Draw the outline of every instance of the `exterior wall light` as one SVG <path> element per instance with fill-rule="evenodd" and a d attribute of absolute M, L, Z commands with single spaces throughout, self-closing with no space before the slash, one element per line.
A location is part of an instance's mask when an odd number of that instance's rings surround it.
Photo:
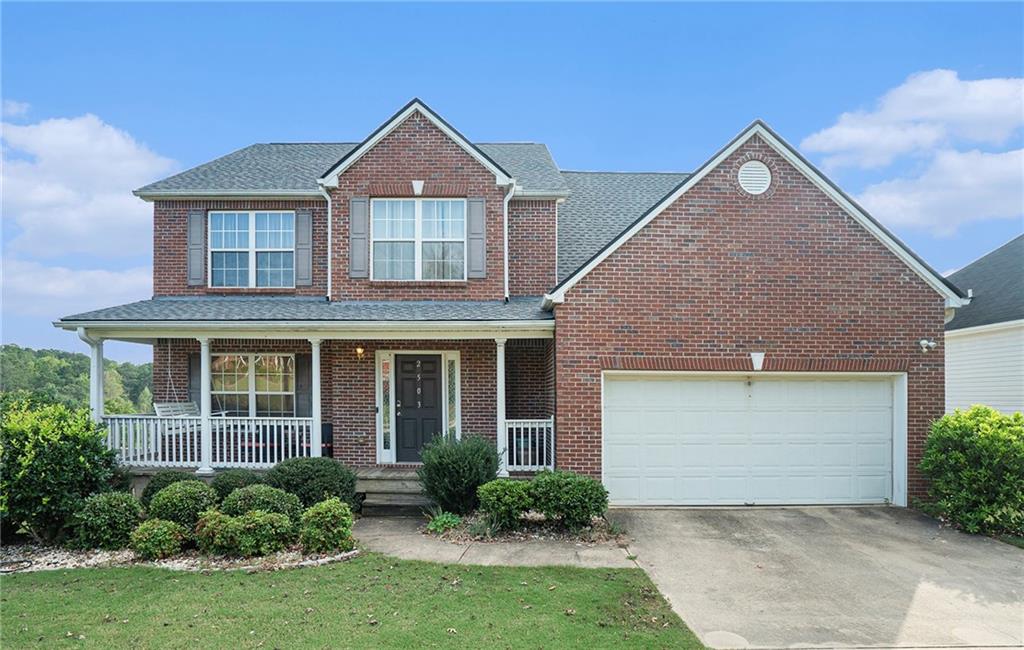
<path fill-rule="evenodd" d="M 937 344 L 934 340 L 924 339 L 920 339 L 919 343 L 922 353 L 926 353 L 935 348 Z"/>
<path fill-rule="evenodd" d="M 355 353 L 358 360 L 363 360 L 365 351 L 363 347 L 359 346 L 355 348 Z"/>

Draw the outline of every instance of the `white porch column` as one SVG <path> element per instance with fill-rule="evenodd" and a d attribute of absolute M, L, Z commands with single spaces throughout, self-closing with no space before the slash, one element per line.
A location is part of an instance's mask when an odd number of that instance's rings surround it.
<path fill-rule="evenodd" d="M 90 336 L 84 328 L 78 328 L 77 332 L 80 339 L 90 346 L 90 384 L 89 401 L 92 417 L 95 422 L 102 422 L 104 411 L 104 372 L 103 339 Z"/>
<path fill-rule="evenodd" d="M 508 444 L 506 428 L 505 363 L 505 347 L 506 339 L 495 339 L 496 347 L 496 398 L 497 442 L 500 459 L 499 464 L 499 476 L 508 476 Z"/>
<path fill-rule="evenodd" d="M 322 435 L 321 386 L 321 339 L 310 338 L 309 341 L 311 345 L 311 413 L 312 417 L 311 448 L 310 452 L 312 457 L 320 457 L 322 453 Z"/>
<path fill-rule="evenodd" d="M 201 403 L 200 408 L 202 421 L 201 426 L 201 452 L 200 466 L 195 473 L 201 475 L 210 475 L 214 473 L 212 466 L 212 429 L 211 416 L 212 408 L 211 385 L 211 364 L 210 343 L 209 338 L 198 338 L 201 350 L 200 378 L 201 386 Z"/>

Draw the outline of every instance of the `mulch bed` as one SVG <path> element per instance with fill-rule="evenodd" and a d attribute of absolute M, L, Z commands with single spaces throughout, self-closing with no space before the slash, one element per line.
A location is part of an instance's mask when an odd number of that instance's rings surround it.
<path fill-rule="evenodd" d="M 303 554 L 299 548 L 286 550 L 267 556 L 252 558 L 217 557 L 202 555 L 197 551 L 190 551 L 164 560 L 146 561 L 137 558 L 132 550 L 109 551 L 101 550 L 75 550 L 34 544 L 0 545 L 0 573 L 8 573 L 95 567 L 149 566 L 182 571 L 205 572 L 227 570 L 237 570 L 250 572 L 279 570 L 319 565 L 348 560 L 359 554 L 358 550 L 336 554 Z"/>
<path fill-rule="evenodd" d="M 519 527 L 513 530 L 501 531 L 489 536 L 478 532 L 480 526 L 475 525 L 482 521 L 483 515 L 476 513 L 463 517 L 460 525 L 439 536 L 443 540 L 459 544 L 474 542 L 490 543 L 503 542 L 525 542 L 538 540 L 566 542 L 591 546 L 612 543 L 625 548 L 629 542 L 629 538 L 624 532 L 613 529 L 605 518 L 595 518 L 591 526 L 577 531 L 570 530 L 560 523 L 547 520 L 542 515 L 530 512 L 526 514 L 520 521 Z M 424 534 L 438 536 L 427 531 L 425 523 L 421 530 Z"/>

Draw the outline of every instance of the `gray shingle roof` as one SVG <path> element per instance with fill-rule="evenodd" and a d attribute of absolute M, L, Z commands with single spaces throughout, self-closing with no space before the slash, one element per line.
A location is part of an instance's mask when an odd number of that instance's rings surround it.
<path fill-rule="evenodd" d="M 139 194 L 233 191 L 273 192 L 317 191 L 317 179 L 359 143 L 264 143 L 254 144 L 214 160 L 135 190 Z M 536 143 L 488 143 L 477 146 L 516 178 L 524 190 L 562 193 L 566 192 L 566 184 L 545 145 Z"/>
<path fill-rule="evenodd" d="M 1015 320 L 1024 319 L 1024 235 L 1021 235 L 949 276 L 950 280 L 964 291 L 973 290 L 973 298 L 968 306 L 957 310 L 955 317 L 945 326 L 948 331 Z"/>
<path fill-rule="evenodd" d="M 118 321 L 415 321 L 517 321 L 550 320 L 553 315 L 540 309 L 541 297 L 519 297 L 511 299 L 507 304 L 503 301 L 342 301 L 327 302 L 324 298 L 280 297 L 227 297 L 204 296 L 200 297 L 161 297 L 62 317 L 63 322 Z"/>
<path fill-rule="evenodd" d="M 604 172 L 563 171 L 562 176 L 566 179 L 570 193 L 568 198 L 558 209 L 558 281 L 562 281 L 588 261 L 646 211 L 689 176 L 684 173 Z"/>

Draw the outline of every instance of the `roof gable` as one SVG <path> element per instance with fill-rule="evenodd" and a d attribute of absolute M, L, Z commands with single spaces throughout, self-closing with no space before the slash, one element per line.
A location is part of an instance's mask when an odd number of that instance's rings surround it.
<path fill-rule="evenodd" d="M 946 330 L 954 330 L 1024 319 L 1024 235 L 1020 235 L 949 276 L 949 280 L 963 289 L 972 291 L 973 295 L 970 305 L 958 312 L 953 320 L 948 323 Z"/>
<path fill-rule="evenodd" d="M 408 118 L 415 113 L 419 113 L 445 134 L 482 165 L 494 174 L 496 185 L 506 185 L 512 182 L 512 176 L 480 148 L 472 143 L 416 97 L 380 126 L 361 143 L 343 156 L 316 181 L 321 185 L 329 187 L 336 187 L 340 175 L 369 151 L 381 140 L 391 133 Z"/>
<path fill-rule="evenodd" d="M 752 138 L 759 137 L 851 216 L 929 285 L 945 298 L 948 307 L 961 307 L 969 302 L 955 285 L 940 275 L 826 177 L 762 121 L 757 120 L 745 129 L 723 148 L 636 219 L 617 236 L 556 286 L 543 300 L 546 308 L 563 301 L 567 291 L 638 232 Z"/>

